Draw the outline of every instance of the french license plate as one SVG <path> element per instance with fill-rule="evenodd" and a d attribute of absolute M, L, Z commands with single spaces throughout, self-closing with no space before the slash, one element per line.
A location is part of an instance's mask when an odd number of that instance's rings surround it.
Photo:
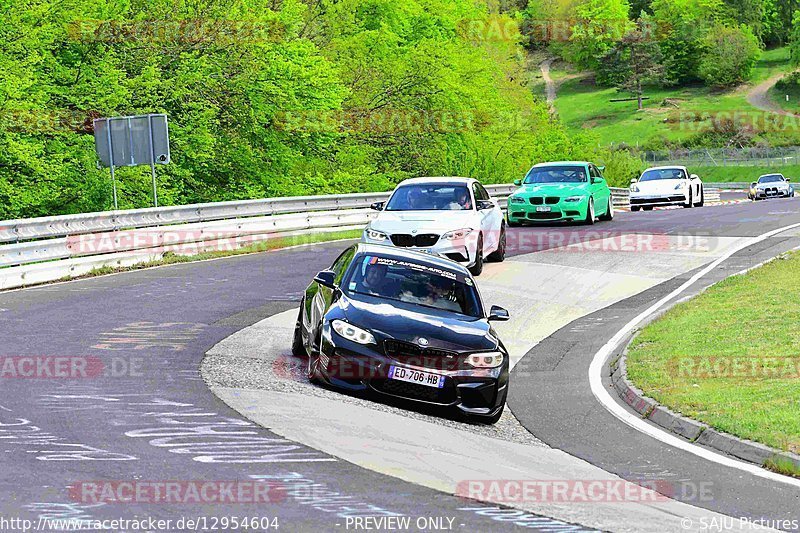
<path fill-rule="evenodd" d="M 551 207 L 547 206 L 540 206 L 536 208 L 537 213 L 538 212 L 551 212 Z"/>
<path fill-rule="evenodd" d="M 401 367 L 390 366 L 387 378 L 412 383 L 437 388 L 444 388 L 445 377 L 440 375 Z"/>

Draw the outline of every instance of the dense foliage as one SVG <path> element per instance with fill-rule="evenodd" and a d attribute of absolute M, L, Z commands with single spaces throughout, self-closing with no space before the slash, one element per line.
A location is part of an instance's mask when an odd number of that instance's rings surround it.
<path fill-rule="evenodd" d="M 160 202 L 173 204 L 285 195 L 385 190 L 403 178 L 421 175 L 470 175 L 488 182 L 511 182 L 533 163 L 555 158 L 610 158 L 609 174 L 621 183 L 629 176 L 614 176 L 617 157 L 601 153 L 591 134 L 570 137 L 529 89 L 517 22 L 470 0 L 281 0 L 0 0 L 0 219 L 108 209 L 111 203 L 109 170 L 97 168 L 91 118 L 154 112 L 169 114 L 173 163 L 158 168 Z M 149 167 L 118 169 L 121 209 L 151 205 Z M 490 29 L 502 28 L 500 38 Z"/>
<path fill-rule="evenodd" d="M 642 51 L 651 50 L 651 63 L 658 61 L 663 70 L 657 81 L 659 85 L 671 86 L 702 82 L 711 87 L 729 87 L 748 79 L 763 46 L 791 40 L 793 31 L 792 16 L 797 7 L 794 0 L 580 0 L 572 1 L 549 0 L 529 2 L 519 15 L 528 22 L 524 27 L 539 30 L 538 20 L 553 27 L 568 25 L 567 31 L 535 31 L 528 39 L 529 46 L 546 47 L 582 68 L 597 71 L 599 83 L 615 85 L 623 74 L 618 71 L 619 63 L 609 62 L 608 57 L 628 55 L 632 38 L 643 44 L 649 41 L 653 47 L 640 46 Z"/>

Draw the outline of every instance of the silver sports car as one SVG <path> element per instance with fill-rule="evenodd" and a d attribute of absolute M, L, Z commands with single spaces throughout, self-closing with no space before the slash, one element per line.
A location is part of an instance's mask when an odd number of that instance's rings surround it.
<path fill-rule="evenodd" d="M 785 198 L 794 196 L 794 189 L 793 185 L 789 183 L 789 179 L 784 177 L 782 174 L 777 173 L 775 174 L 769 174 L 760 176 L 757 181 L 752 183 L 748 192 L 748 198 L 752 200 L 757 200 L 769 198 L 781 197 Z"/>

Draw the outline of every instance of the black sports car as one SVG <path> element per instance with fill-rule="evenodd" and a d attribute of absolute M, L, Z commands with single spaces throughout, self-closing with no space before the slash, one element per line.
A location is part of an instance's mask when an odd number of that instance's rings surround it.
<path fill-rule="evenodd" d="M 297 320 L 292 350 L 295 356 L 308 356 L 307 374 L 311 381 L 324 381 L 333 386 L 354 391 L 368 391 L 430 404 L 457 408 L 469 418 L 490 423 L 496 422 L 503 411 L 508 390 L 509 360 L 507 351 L 490 324 L 493 320 L 508 320 L 507 310 L 494 306 L 487 314 L 473 279 L 466 268 L 445 258 L 378 245 L 356 244 L 344 251 L 328 270 L 320 272 L 305 292 Z"/>

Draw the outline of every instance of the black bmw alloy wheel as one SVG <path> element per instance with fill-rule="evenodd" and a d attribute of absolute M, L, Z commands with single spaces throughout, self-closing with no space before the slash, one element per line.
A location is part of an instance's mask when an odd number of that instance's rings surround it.
<path fill-rule="evenodd" d="M 308 355 L 306 371 L 306 376 L 311 383 L 318 383 L 319 379 L 318 374 L 319 356 L 321 349 L 321 334 L 318 334 L 315 342 L 312 346 Z"/>
<path fill-rule="evenodd" d="M 298 357 L 307 355 L 307 354 L 302 337 L 302 321 L 304 306 L 304 299 L 302 299 L 300 303 L 300 307 L 294 331 L 292 346 L 292 355 Z"/>

